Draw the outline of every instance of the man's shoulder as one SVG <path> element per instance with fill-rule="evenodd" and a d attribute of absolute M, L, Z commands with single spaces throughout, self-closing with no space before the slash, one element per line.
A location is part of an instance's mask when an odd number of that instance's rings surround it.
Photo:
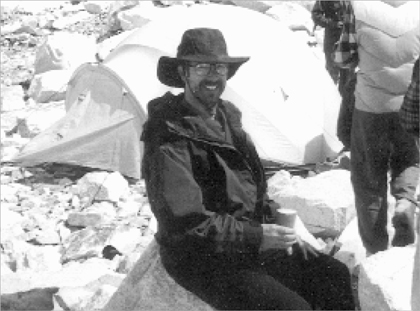
<path fill-rule="evenodd" d="M 149 118 L 151 118 L 157 116 L 158 118 L 162 117 L 166 114 L 168 114 L 172 109 L 170 108 L 175 106 L 174 105 L 180 100 L 182 95 L 175 95 L 170 92 L 166 92 L 163 96 L 153 99 L 148 103 L 147 107 Z"/>

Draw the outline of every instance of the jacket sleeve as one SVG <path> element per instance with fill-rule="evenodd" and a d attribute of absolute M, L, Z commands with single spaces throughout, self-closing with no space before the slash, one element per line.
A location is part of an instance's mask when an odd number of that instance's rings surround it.
<path fill-rule="evenodd" d="M 163 225 L 164 231 L 180 234 L 180 239 L 202 245 L 204 244 L 215 252 L 230 253 L 242 253 L 257 252 L 262 240 L 262 225 L 246 221 L 241 221 L 228 214 L 220 214 L 208 211 L 202 203 L 202 192 L 193 175 L 190 155 L 185 141 L 160 144 L 153 143 L 146 146 L 143 164 L 146 168 L 144 174 L 150 203 L 159 223 L 159 231 Z"/>

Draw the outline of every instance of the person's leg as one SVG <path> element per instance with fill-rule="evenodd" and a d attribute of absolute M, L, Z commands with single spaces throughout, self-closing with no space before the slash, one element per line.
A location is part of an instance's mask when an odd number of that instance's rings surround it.
<path fill-rule="evenodd" d="M 199 297 L 204 301 L 213 307 L 220 310 L 311 310 L 309 304 L 299 295 L 276 280 L 265 272 L 257 262 L 257 259 L 251 255 L 245 256 L 243 260 L 239 259 L 233 259 L 228 256 L 202 256 L 195 254 L 186 255 L 185 253 L 180 256 L 178 254 L 170 253 L 165 254 L 165 250 L 161 250 L 162 262 L 171 277 L 179 284 Z M 245 257 L 253 257 L 251 260 Z"/>
<path fill-rule="evenodd" d="M 267 272 L 274 277 L 274 278 L 299 294 L 309 302 L 312 308 L 326 310 L 355 310 L 355 304 L 351 284 L 350 274 L 348 268 L 344 264 L 330 256 L 320 253 L 318 258 L 311 255 L 308 260 L 305 260 L 301 251 L 294 247 L 294 255 L 287 257 L 278 259 L 267 264 L 265 268 Z"/>
<path fill-rule="evenodd" d="M 355 101 L 355 96 L 354 94 L 356 82 L 356 76 L 354 72 L 350 69 L 346 70 L 340 70 L 340 86 L 343 82 L 344 84 L 341 91 L 342 99 L 340 107 L 339 114 L 337 122 L 337 136 L 342 143 L 346 149 L 350 150 L 351 140 L 351 132 L 352 118 L 354 109 Z M 346 79 L 346 81 L 342 81 L 342 79 Z M 344 71 L 347 74 L 343 74 Z"/>
<path fill-rule="evenodd" d="M 391 124 L 391 138 L 393 146 L 392 151 L 390 164 L 391 170 L 391 193 L 397 200 L 394 216 L 392 220 L 395 230 L 395 235 L 392 242 L 392 246 L 405 246 L 414 242 L 415 238 L 414 217 L 416 205 L 415 204 L 415 194 L 417 186 L 419 182 L 420 171 L 419 166 L 419 151 L 413 136 L 404 131 L 400 124 L 398 114 L 390 114 Z"/>
<path fill-rule="evenodd" d="M 355 197 L 355 203 L 357 212 L 359 231 L 362 241 L 368 252 L 372 254 L 387 249 L 388 245 L 387 220 L 387 177 L 390 148 L 388 124 L 388 120 L 385 116 L 378 114 L 374 114 L 354 109 L 353 118 L 351 140 L 351 176 Z"/>

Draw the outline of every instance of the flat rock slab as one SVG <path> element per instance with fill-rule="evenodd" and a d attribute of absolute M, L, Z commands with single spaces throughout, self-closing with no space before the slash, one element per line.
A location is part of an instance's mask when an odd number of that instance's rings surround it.
<path fill-rule="evenodd" d="M 116 292 L 105 306 L 102 311 L 135 311 L 139 310 L 158 311 L 168 310 L 187 311 L 212 311 L 215 310 L 192 293 L 186 290 L 175 282 L 168 274 L 162 264 L 159 253 L 159 247 L 155 240 L 153 240 L 124 280 Z"/>

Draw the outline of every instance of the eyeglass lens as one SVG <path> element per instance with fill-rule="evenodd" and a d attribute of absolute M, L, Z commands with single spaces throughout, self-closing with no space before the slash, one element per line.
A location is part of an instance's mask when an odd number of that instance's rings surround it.
<path fill-rule="evenodd" d="M 227 65 L 223 64 L 199 64 L 195 65 L 192 65 L 192 66 L 195 70 L 196 74 L 200 76 L 208 76 L 212 68 L 213 67 L 215 71 L 218 75 L 226 75 L 228 71 L 228 69 Z"/>

